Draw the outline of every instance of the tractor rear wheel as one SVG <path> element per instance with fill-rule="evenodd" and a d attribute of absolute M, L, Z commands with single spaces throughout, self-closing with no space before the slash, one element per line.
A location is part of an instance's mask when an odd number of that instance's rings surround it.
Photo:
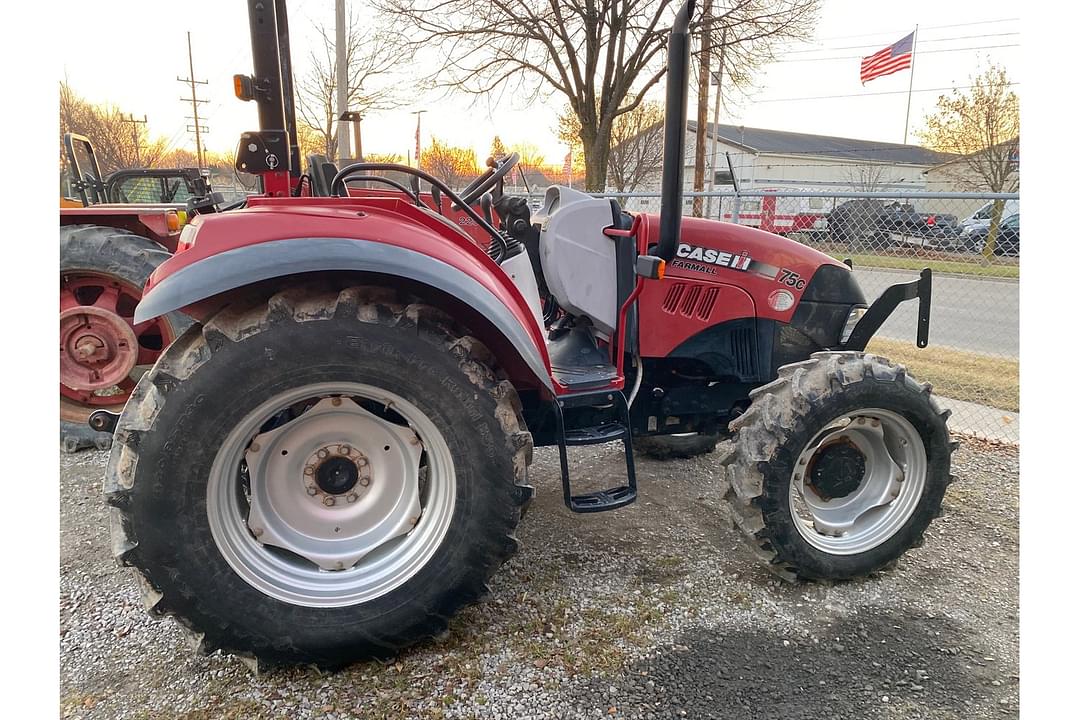
<path fill-rule="evenodd" d="M 719 435 L 715 433 L 686 433 L 677 435 L 655 436 L 646 436 L 635 438 L 633 442 L 634 449 L 647 456 L 660 460 L 674 458 L 690 458 L 713 452 L 719 440 Z"/>
<path fill-rule="evenodd" d="M 942 498 L 949 483 L 951 446 L 946 422 L 949 412 L 941 410 L 928 385 L 917 384 L 901 367 L 879 357 L 855 352 L 816 353 L 809 360 L 780 368 L 779 379 L 753 391 L 751 407 L 729 425 L 735 433 L 733 457 L 727 469 L 730 487 L 727 497 L 735 521 L 755 552 L 778 574 L 786 578 L 838 580 L 862 576 L 889 565 L 909 549 L 920 545 L 930 521 L 941 514 Z"/>
<path fill-rule="evenodd" d="M 135 326 L 133 316 L 145 283 L 154 269 L 170 256 L 165 249 L 149 240 L 124 229 L 87 225 L 61 226 L 60 233 L 60 447 L 69 453 L 87 447 L 108 448 L 111 443 L 111 434 L 91 430 L 85 423 L 91 412 L 102 409 L 118 412 L 122 409 L 138 379 L 156 360 L 166 346 L 191 323 L 179 312 Z"/>
<path fill-rule="evenodd" d="M 356 288 L 334 291 L 294 288 L 246 308 L 231 307 L 180 337 L 139 383 L 119 422 L 104 489 L 112 511 L 114 549 L 120 560 L 134 568 L 147 605 L 154 614 L 173 616 L 190 632 L 197 650 L 233 652 L 262 668 L 301 662 L 331 669 L 361 659 L 387 657 L 416 642 L 443 633 L 451 616 L 486 592 L 486 581 L 518 547 L 513 532 L 532 493 L 525 476 L 533 448 L 513 385 L 499 378 L 488 350 L 432 307 L 402 302 L 387 290 Z"/>

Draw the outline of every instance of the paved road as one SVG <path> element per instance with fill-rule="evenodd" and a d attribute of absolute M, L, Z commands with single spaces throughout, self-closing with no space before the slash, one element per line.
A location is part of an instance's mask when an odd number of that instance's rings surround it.
<path fill-rule="evenodd" d="M 934 279 L 930 333 L 930 344 L 1019 358 L 1019 285 L 1017 281 L 963 278 L 952 276 L 936 275 Z M 874 300 L 888 285 L 918 278 L 915 272 L 855 268 L 856 276 L 869 301 Z M 918 301 L 910 301 L 900 305 L 879 331 L 882 337 L 915 341 Z"/>

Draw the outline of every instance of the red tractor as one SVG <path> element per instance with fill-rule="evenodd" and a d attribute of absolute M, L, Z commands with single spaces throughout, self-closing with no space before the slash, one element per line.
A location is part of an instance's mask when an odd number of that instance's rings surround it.
<path fill-rule="evenodd" d="M 79 199 L 61 199 L 60 216 L 60 445 L 68 453 L 86 447 L 108 448 L 112 436 L 87 427 L 88 416 L 97 409 L 121 410 L 142 373 L 155 362 L 162 350 L 191 323 L 178 312 L 135 325 L 133 316 L 149 274 L 175 250 L 191 199 L 194 207 L 211 194 L 209 184 L 198 168 L 156 169 L 125 169 L 104 177 L 89 139 L 69 132 L 64 139 L 71 190 Z"/>
<path fill-rule="evenodd" d="M 785 578 L 845 579 L 879 570 L 919 543 L 949 484 L 951 448 L 946 417 L 926 386 L 883 358 L 862 353 L 868 340 L 899 302 L 919 298 L 918 343 L 926 345 L 931 276 L 891 287 L 868 308 L 848 266 L 792 241 L 756 229 L 680 216 L 691 0 L 678 11 L 669 42 L 663 195 L 660 216 L 626 213 L 615 202 L 552 186 L 539 212 L 500 191 L 515 158 L 497 162 L 460 195 L 419 169 L 357 162 L 334 172 L 323 197 L 312 197 L 299 173 L 284 0 L 248 0 L 255 75 L 237 78 L 238 95 L 258 102 L 261 130 L 243 135 L 237 166 L 262 176 L 264 193 L 231 212 L 198 216 L 184 228 L 176 254 L 154 270 L 133 318 L 137 327 L 180 310 L 195 320 L 139 381 L 119 418 L 104 411 L 90 417 L 95 428 L 116 431 L 105 482 L 117 558 L 134 569 L 149 609 L 177 618 L 203 652 L 221 649 L 266 665 L 306 662 L 330 668 L 362 658 L 385 657 L 445 629 L 449 618 L 483 594 L 487 580 L 518 546 L 513 533 L 533 493 L 526 474 L 536 446 L 558 446 L 565 503 L 572 512 L 612 511 L 636 500 L 633 443 L 642 437 L 730 434 L 735 449 L 726 467 L 731 515 L 758 555 Z M 571 447 L 619 441 L 625 449 L 626 481 L 618 487 L 582 490 L 569 475 L 567 456 Z M 410 174 L 434 187 L 431 207 L 406 186 L 390 194 L 348 192 L 346 182 L 389 169 Z M 445 214 L 447 205 L 464 211 L 490 239 L 485 253 Z"/>

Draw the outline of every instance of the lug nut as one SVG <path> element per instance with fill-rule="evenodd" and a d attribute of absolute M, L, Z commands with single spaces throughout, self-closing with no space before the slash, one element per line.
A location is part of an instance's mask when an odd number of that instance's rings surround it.
<path fill-rule="evenodd" d="M 318 451 L 317 455 L 320 459 L 324 459 L 329 456 L 329 452 L 327 449 L 323 448 Z"/>
<path fill-rule="evenodd" d="M 324 505 L 328 507 L 335 505 L 336 501 L 334 497 L 327 496 L 323 501 Z"/>
<path fill-rule="evenodd" d="M 366 487 L 370 486 L 370 478 L 365 476 L 361 476 L 358 481 L 361 486 Z"/>
<path fill-rule="evenodd" d="M 309 476 L 315 475 L 314 474 L 315 470 L 314 466 L 309 466 L 304 467 L 304 475 Z"/>
<path fill-rule="evenodd" d="M 353 503 L 357 501 L 359 496 L 355 493 L 349 493 L 346 498 L 348 503 Z"/>
<path fill-rule="evenodd" d="M 341 445 L 337 448 L 339 453 L 345 455 L 349 455 L 351 452 L 351 448 L 347 445 Z"/>
<path fill-rule="evenodd" d="M 318 491 L 317 490 L 314 486 L 308 486 L 307 489 L 307 495 L 308 493 L 311 497 L 312 496 L 316 495 Z"/>
<path fill-rule="evenodd" d="M 357 459 L 356 463 L 359 467 L 363 467 L 367 465 L 368 461 L 365 457 L 361 457 Z"/>

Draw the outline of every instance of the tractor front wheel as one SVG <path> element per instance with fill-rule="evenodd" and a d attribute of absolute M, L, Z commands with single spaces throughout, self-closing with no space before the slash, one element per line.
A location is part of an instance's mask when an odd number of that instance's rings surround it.
<path fill-rule="evenodd" d="M 940 409 L 929 388 L 908 376 L 903 368 L 879 357 L 855 352 L 813 354 L 810 360 L 780 368 L 778 380 L 753 391 L 751 407 L 729 425 L 735 433 L 733 457 L 727 469 L 730 487 L 727 499 L 737 525 L 755 551 L 778 574 L 786 578 L 839 580 L 862 576 L 891 564 L 910 548 L 919 546 L 930 521 L 940 515 L 943 496 L 949 483 L 951 446 L 946 421 L 949 413 Z"/>
<path fill-rule="evenodd" d="M 385 290 L 357 288 L 334 291 L 295 288 L 244 309 L 232 306 L 179 338 L 141 380 L 119 421 L 104 488 L 112 510 L 114 549 L 123 562 L 135 568 L 146 603 L 155 614 L 175 616 L 204 653 L 222 648 L 264 667 L 298 662 L 332 668 L 357 660 L 391 656 L 404 647 L 445 631 L 449 617 L 484 593 L 489 577 L 518 547 L 513 533 L 531 493 L 525 478 L 533 447 L 513 385 L 498 378 L 488 351 L 431 306 L 404 303 Z"/>

